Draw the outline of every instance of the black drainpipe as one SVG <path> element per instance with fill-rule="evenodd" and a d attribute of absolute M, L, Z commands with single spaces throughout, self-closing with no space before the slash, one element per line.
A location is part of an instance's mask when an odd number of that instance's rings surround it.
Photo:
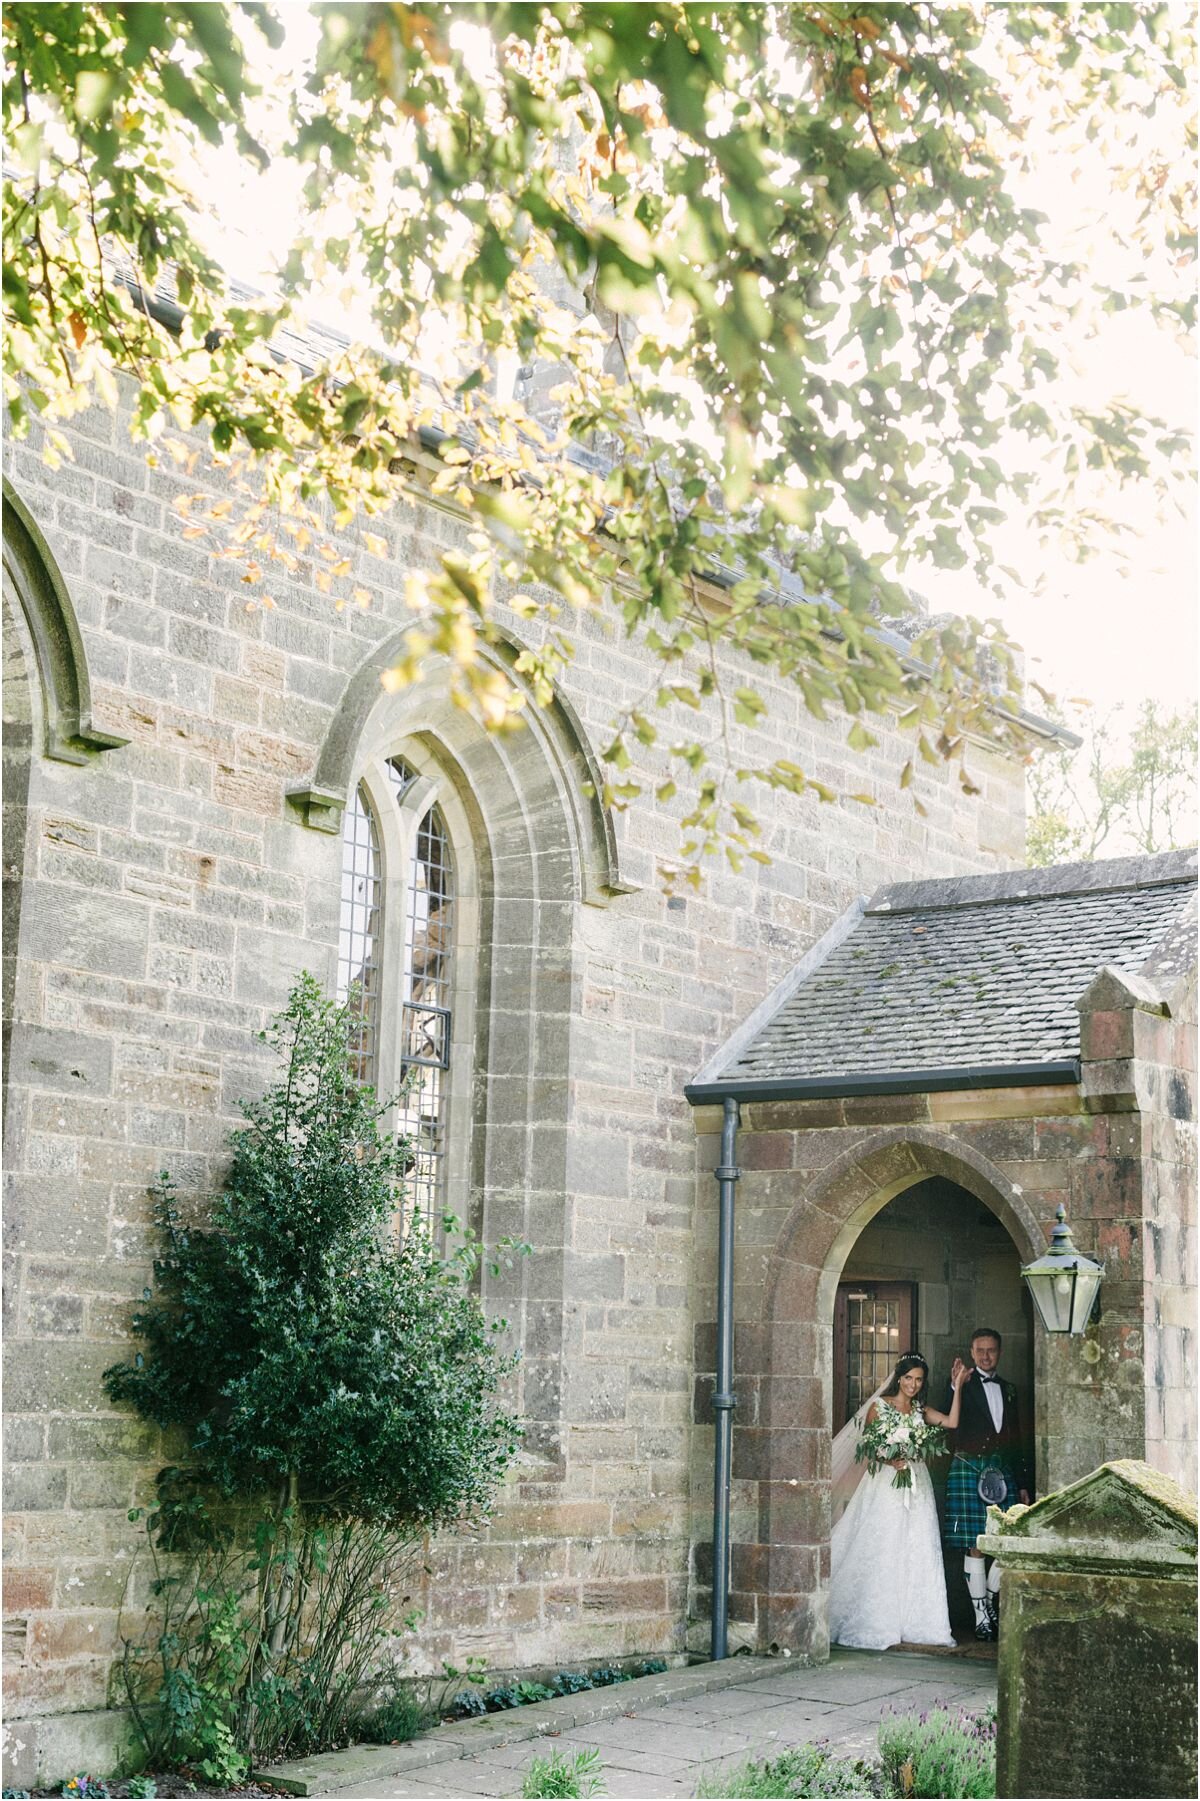
<path fill-rule="evenodd" d="M 720 1660 L 727 1656 L 730 1549 L 729 1541 L 733 1411 L 737 1400 L 732 1390 L 734 1322 L 733 1313 L 734 1219 L 735 1186 L 740 1173 L 736 1163 L 739 1103 L 736 1098 L 724 1097 L 720 1163 L 715 1172 L 719 1192 L 716 1378 L 713 1402 L 715 1428 L 713 1544 L 713 1587 L 711 1637 L 711 1659 Z"/>

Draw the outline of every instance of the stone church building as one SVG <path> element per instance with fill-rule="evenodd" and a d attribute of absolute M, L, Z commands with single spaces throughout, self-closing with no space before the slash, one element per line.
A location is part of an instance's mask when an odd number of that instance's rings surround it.
<path fill-rule="evenodd" d="M 967 751 L 977 796 L 944 769 L 919 772 L 923 818 L 895 785 L 907 752 L 898 728 L 852 760 L 841 723 L 814 721 L 791 690 L 766 682 L 767 723 L 738 729 L 735 756 L 787 755 L 822 781 L 874 793 L 876 807 L 774 793 L 760 801 L 769 864 L 713 872 L 699 894 L 668 895 L 661 880 L 685 802 L 601 806 L 597 754 L 613 715 L 645 687 L 645 654 L 600 620 L 578 622 L 578 659 L 556 701 L 510 737 L 490 737 L 450 701 L 444 669 L 395 694 L 380 685 L 407 623 L 403 585 L 464 533 L 447 502 L 409 499 L 385 520 L 386 555 L 349 532 L 344 551 L 375 604 L 337 611 L 305 567 L 275 590 L 273 609 L 248 610 L 236 567 L 183 540 L 172 502 L 202 479 L 147 465 L 116 416 L 97 411 L 73 424 L 73 460 L 51 472 L 31 445 L 10 448 L 4 512 L 5 1691 L 13 1781 L 107 1763 L 118 1735 L 120 1613 L 140 1598 L 127 1510 L 148 1496 L 161 1456 L 152 1431 L 105 1399 L 100 1372 L 122 1356 L 155 1249 L 149 1186 L 163 1167 L 196 1196 L 216 1190 L 239 1102 L 270 1079 L 258 1033 L 304 968 L 338 991 L 363 983 L 362 1068 L 386 1092 L 416 1067 L 400 1126 L 415 1137 L 414 1202 L 465 1216 L 488 1244 L 515 1233 L 535 1254 L 483 1285 L 487 1308 L 511 1320 L 525 1444 L 487 1535 L 433 1545 L 419 1656 L 483 1656 L 497 1672 L 705 1649 L 710 1612 L 717 1187 L 724 1122 L 737 1124 L 730 1643 L 825 1655 L 830 1438 L 886 1360 L 916 1343 L 941 1375 L 975 1324 L 996 1325 L 1034 1428 L 1039 1488 L 1062 1485 L 1111 1457 L 1141 1457 L 1192 1485 L 1194 1275 L 1192 906 L 1196 864 L 1188 855 L 1024 873 L 1022 768 L 978 744 Z M 1062 1201 L 1081 1249 L 1106 1263 L 1099 1318 L 1085 1337 L 1051 1342 L 1031 1322 L 1018 1267 L 1040 1252 Z M 519 686 L 515 657 L 537 629 L 502 611 L 496 670 Z"/>

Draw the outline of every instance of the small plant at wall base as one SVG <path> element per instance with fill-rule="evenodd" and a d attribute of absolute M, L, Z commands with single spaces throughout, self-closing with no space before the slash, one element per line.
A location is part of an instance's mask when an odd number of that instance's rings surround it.
<path fill-rule="evenodd" d="M 879 1753 L 888 1794 L 913 1801 L 939 1801 L 943 1798 L 956 1798 L 960 1801 L 983 1801 L 996 1795 L 995 1712 L 991 1709 L 981 1713 L 955 1712 L 935 1705 L 926 1711 L 883 1716 L 878 1733 Z"/>
<path fill-rule="evenodd" d="M 724 1801 L 806 1801 L 810 1798 L 873 1797 L 882 1794 L 878 1769 L 858 1760 L 836 1756 L 822 1743 L 798 1746 L 770 1759 L 753 1759 L 702 1782 L 696 1793 L 700 1798 L 719 1797 Z"/>
<path fill-rule="evenodd" d="M 527 1769 L 521 1792 L 524 1801 L 575 1801 L 579 1798 L 601 1796 L 604 1792 L 599 1753 L 597 1748 L 579 1750 L 571 1756 L 554 1750 L 548 1757 L 533 1757 Z"/>
<path fill-rule="evenodd" d="M 439 1672 L 416 1678 L 403 1678 L 396 1663 L 380 1673 L 371 1708 L 355 1723 L 355 1737 L 370 1743 L 406 1742 L 447 1716 L 487 1711 L 479 1691 L 486 1678 L 486 1658 L 468 1655 L 463 1669 L 444 1659 Z M 467 1696 L 479 1704 L 472 1710 L 459 1707 Z M 460 1692 L 456 1686 L 464 1677 L 473 1688 Z M 416 1627 L 420 1616 L 414 1614 L 404 1623 Z"/>
<path fill-rule="evenodd" d="M 189 1467 L 160 1472 L 158 1502 L 144 1517 L 154 1569 L 146 1628 L 126 1641 L 127 1688 L 150 1762 L 192 1760 L 210 1780 L 229 1781 L 248 1764 L 344 1741 L 400 1621 L 405 1576 L 428 1532 L 482 1517 L 518 1444 L 519 1428 L 500 1403 L 497 1389 L 509 1366 L 469 1284 L 479 1255 L 471 1244 L 443 1256 L 418 1217 L 395 1229 L 409 1147 L 381 1129 L 377 1097 L 354 1080 L 355 1011 L 325 999 L 313 976 L 304 974 L 264 1039 L 281 1055 L 283 1074 L 261 1099 L 245 1104 L 226 1187 L 204 1227 L 188 1223 L 168 1174 L 158 1190 L 157 1218 L 167 1246 L 132 1327 L 149 1351 L 104 1372 L 108 1395 L 188 1437 Z"/>

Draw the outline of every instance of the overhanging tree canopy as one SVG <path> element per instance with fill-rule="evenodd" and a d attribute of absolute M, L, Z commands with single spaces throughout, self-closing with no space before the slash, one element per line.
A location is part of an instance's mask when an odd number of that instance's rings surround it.
<path fill-rule="evenodd" d="M 405 483 L 404 449 L 422 427 L 442 466 L 432 482 L 476 522 L 470 551 L 449 556 L 427 587 L 397 679 L 412 679 L 430 647 L 449 654 L 466 699 L 503 730 L 515 699 L 474 657 L 498 584 L 533 621 L 524 672 L 543 697 L 570 656 L 573 609 L 615 606 L 654 655 L 646 700 L 619 720 L 608 750 L 611 802 L 639 791 L 639 740 L 670 799 L 673 764 L 701 772 L 684 858 L 724 842 L 735 860 L 757 835 L 746 782 L 828 792 L 788 759 L 721 769 L 677 721 L 709 702 L 751 722 L 765 704 L 751 683 L 725 692 L 717 649 L 729 643 L 800 688 L 809 709 L 844 708 L 852 748 L 875 742 L 862 716 L 895 708 L 917 731 L 916 757 L 959 756 L 966 734 L 1022 743 L 1003 635 L 970 619 L 904 647 L 877 629 L 880 612 L 908 610 L 899 577 L 928 560 L 998 585 L 997 536 L 1013 506 L 1095 547 L 1094 476 L 1166 485 L 1178 436 L 1129 410 L 1072 407 L 1055 382 L 1063 352 L 1101 310 L 1136 306 L 1177 330 L 1191 327 L 1192 161 L 1184 52 L 1166 5 L 873 5 L 324 5 L 305 76 L 281 111 L 259 96 L 255 39 L 281 40 L 281 14 L 252 4 L 18 4 L 4 14 L 9 143 L 24 172 L 6 194 L 6 382 L 14 429 L 42 414 L 51 456 L 62 451 L 53 423 L 132 375 L 135 430 L 151 440 L 202 425 L 227 466 L 233 505 L 189 519 L 262 581 L 297 568 L 322 525 L 325 495 L 338 525 L 388 508 Z M 202 146 L 232 145 L 251 163 L 289 157 L 307 169 L 302 224 L 272 298 L 238 303 L 197 230 L 198 201 L 180 174 Z M 1129 281 L 1105 288 L 1045 248 L 1040 217 L 1012 197 L 1031 119 L 1042 131 L 1102 139 L 1118 186 L 1136 196 L 1125 241 Z M 335 352 L 310 371 L 267 350 L 322 289 L 332 268 L 367 291 L 379 344 Z M 554 368 L 553 406 L 521 369 Z M 453 351 L 430 369 L 430 320 Z M 172 316 L 146 303 L 166 283 L 178 304 Z M 321 579 L 352 599 L 336 558 Z"/>

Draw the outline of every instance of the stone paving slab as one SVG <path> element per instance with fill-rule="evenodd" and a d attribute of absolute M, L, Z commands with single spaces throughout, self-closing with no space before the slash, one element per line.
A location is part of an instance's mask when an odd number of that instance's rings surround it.
<path fill-rule="evenodd" d="M 519 1796 L 530 1759 L 556 1748 L 568 1756 L 581 1747 L 600 1749 L 605 1792 L 616 1801 L 688 1801 L 700 1783 L 751 1758 L 775 1754 L 793 1744 L 823 1740 L 839 1755 L 874 1757 L 880 1716 L 890 1710 L 934 1704 L 981 1706 L 995 1698 L 995 1666 L 968 1660 L 835 1650 L 830 1664 L 809 1669 L 773 1661 L 752 1680 L 728 1681 L 730 1666 L 700 1666 L 679 1676 L 726 1673 L 727 1687 L 714 1693 L 676 1683 L 676 1701 L 652 1692 L 653 1678 L 569 1700 L 607 1703 L 584 1721 L 564 1701 L 516 1711 L 527 1714 L 561 1707 L 560 1724 L 517 1735 L 506 1715 L 507 1742 L 484 1744 L 451 1728 L 405 1747 L 370 1748 L 382 1761 L 369 1772 L 340 1766 L 337 1782 L 306 1790 L 311 1795 L 336 1795 L 340 1801 L 454 1801 Z M 423 1768 L 403 1760 L 421 1744 L 442 1741 L 442 1753 Z M 715 1717 L 693 1717 L 716 1707 Z"/>
<path fill-rule="evenodd" d="M 750 1711 L 764 1713 L 797 1705 L 796 1697 L 779 1693 L 761 1694 L 755 1689 L 739 1686 L 719 1694 L 713 1694 L 695 1702 L 677 1702 L 653 1709 L 639 1708 L 639 1717 L 654 1719 L 662 1717 L 702 1725 L 719 1725 L 728 1720 L 741 1719 Z M 827 1698 L 803 1703 L 815 1713 L 831 1710 L 836 1704 Z"/>
<path fill-rule="evenodd" d="M 351 1749 L 278 1764 L 250 1774 L 300 1797 L 351 1792 L 351 1785 L 386 1779 L 388 1773 L 402 1780 L 432 1765 L 489 1752 L 511 1744 L 674 1701 L 693 1701 L 711 1691 L 754 1684 L 777 1673 L 782 1666 L 779 1659 L 735 1656 L 720 1662 L 686 1666 L 623 1683 L 442 1727 L 404 1745 L 380 1746 L 357 1745 Z"/>
<path fill-rule="evenodd" d="M 601 1750 L 605 1772 L 614 1769 L 639 1773 L 644 1781 L 647 1776 L 691 1783 L 694 1766 L 691 1760 L 625 1744 L 616 1744 L 599 1747 L 588 1736 L 586 1729 L 581 1728 L 575 1733 L 555 1740 L 552 1747 L 539 1748 L 537 1754 L 544 1755 L 551 1748 L 570 1753 L 576 1750 L 596 1748 Z M 516 1764 L 523 1774 L 530 1760 L 531 1746 L 519 1747 L 523 1754 Z"/>
<path fill-rule="evenodd" d="M 841 1720 L 846 1710 L 820 1704 L 800 1701 L 792 1704 L 784 1702 L 777 1708 L 764 1709 L 752 1707 L 739 1717 L 728 1717 L 723 1723 L 741 1738 L 774 1743 L 798 1743 L 818 1739 L 831 1729 L 836 1719 Z"/>

